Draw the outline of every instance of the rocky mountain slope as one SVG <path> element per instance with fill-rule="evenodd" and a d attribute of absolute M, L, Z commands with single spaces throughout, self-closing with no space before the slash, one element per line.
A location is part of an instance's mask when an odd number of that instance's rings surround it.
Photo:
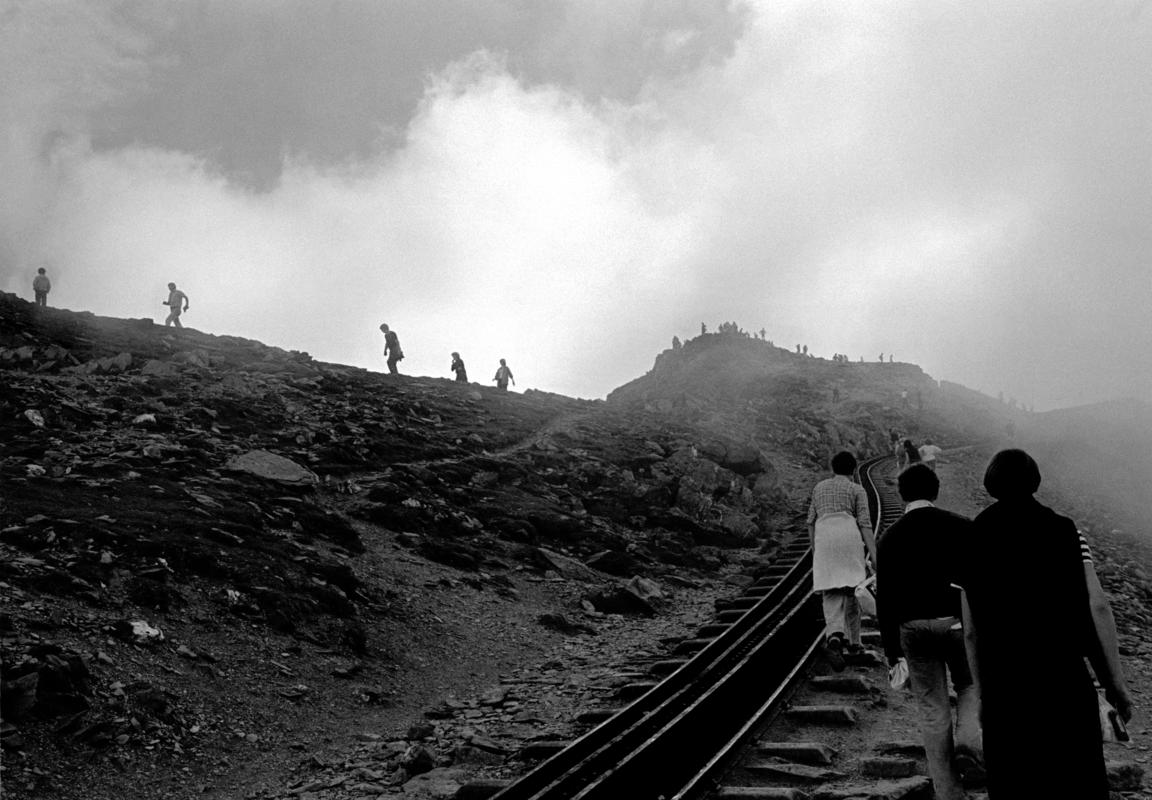
<path fill-rule="evenodd" d="M 725 587 L 752 579 L 778 543 L 801 534 L 807 493 L 832 452 L 846 446 L 864 457 L 886 451 L 890 428 L 955 449 L 988 439 L 1004 422 L 987 398 L 936 382 L 908 364 L 846 364 L 802 357 L 735 333 L 702 336 L 659 356 L 652 371 L 597 403 L 532 391 L 519 394 L 432 378 L 391 377 L 236 338 L 34 306 L 0 294 L 0 637 L 3 644 L 3 784 L 12 797 L 112 797 L 130 780 L 141 797 L 243 796 L 275 782 L 316 748 L 341 746 L 357 731 L 403 729 L 438 697 L 491 681 L 577 639 L 615 632 L 581 658 L 622 648 L 648 629 L 652 642 L 695 619 Z M 458 759 L 474 728 L 440 728 L 426 759 L 394 746 L 364 783 L 400 792 L 412 775 Z M 485 752 L 548 733 L 544 711 L 531 716 L 505 695 L 495 706 L 517 728 Z M 442 715 L 479 718 L 478 705 L 440 706 Z"/>

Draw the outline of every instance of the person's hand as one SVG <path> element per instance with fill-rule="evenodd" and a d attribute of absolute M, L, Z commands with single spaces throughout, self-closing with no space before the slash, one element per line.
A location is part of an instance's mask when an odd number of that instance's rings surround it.
<path fill-rule="evenodd" d="M 1122 722 L 1127 723 L 1131 720 L 1133 712 L 1133 704 L 1126 685 L 1108 688 L 1105 691 L 1105 696 L 1108 701 L 1115 709 Z"/>

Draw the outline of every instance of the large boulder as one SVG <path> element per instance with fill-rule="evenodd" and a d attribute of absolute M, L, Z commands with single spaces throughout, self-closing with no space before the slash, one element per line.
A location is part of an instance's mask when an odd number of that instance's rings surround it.
<path fill-rule="evenodd" d="M 469 770 L 460 768 L 442 767 L 430 770 L 414 776 L 404 784 L 399 796 L 405 800 L 448 800 L 455 797 L 462 787 L 468 780 Z"/>
<path fill-rule="evenodd" d="M 304 486 L 316 484 L 319 480 L 314 473 L 288 458 L 263 450 L 253 450 L 229 459 L 225 465 L 228 470 L 243 472 L 284 484 Z"/>
<path fill-rule="evenodd" d="M 656 609 L 648 599 L 642 596 L 639 588 L 628 585 L 608 588 L 586 595 L 583 599 L 596 611 L 607 614 L 635 615 L 652 616 L 656 615 Z"/>
<path fill-rule="evenodd" d="M 720 520 L 720 527 L 731 537 L 731 541 L 734 546 L 752 546 L 760 532 L 758 527 L 754 520 L 745 514 L 725 507 Z"/>
<path fill-rule="evenodd" d="M 178 367 L 170 362 L 156 359 L 150 359 L 145 363 L 141 369 L 140 374 L 145 376 L 164 377 L 179 375 L 180 371 Z"/>
<path fill-rule="evenodd" d="M 592 556 L 585 562 L 587 566 L 605 573 L 616 575 L 623 577 L 634 574 L 638 566 L 636 558 L 628 553 L 615 550 L 605 550 Z"/>

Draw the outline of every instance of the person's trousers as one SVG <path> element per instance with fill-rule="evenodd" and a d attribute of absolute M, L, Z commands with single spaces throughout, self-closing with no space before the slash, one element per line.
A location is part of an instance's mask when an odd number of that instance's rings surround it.
<path fill-rule="evenodd" d="M 47 307 L 47 291 L 38 291 L 34 290 L 35 302 L 36 306 Z"/>
<path fill-rule="evenodd" d="M 175 324 L 173 325 L 177 328 L 182 328 L 182 324 L 180 320 L 180 316 L 181 312 L 177 309 L 173 309 L 165 320 L 165 327 Z"/>
<path fill-rule="evenodd" d="M 398 374 L 398 370 L 397 366 L 399 359 L 398 357 L 391 357 L 387 360 L 387 364 L 390 374 Z"/>
<path fill-rule="evenodd" d="M 861 643 L 860 625 L 861 619 L 860 610 L 853 587 L 822 590 L 822 602 L 825 625 L 824 635 L 826 639 L 833 634 L 840 634 L 846 637 L 849 644 L 857 645 Z"/>
<path fill-rule="evenodd" d="M 911 690 L 920 707 L 921 717 L 920 727 L 929 771 L 938 800 L 962 800 L 966 797 L 956 763 L 956 750 L 961 747 L 978 760 L 983 759 L 979 718 L 979 700 L 969 671 L 960 621 L 955 617 L 906 621 L 900 625 L 900 640 L 908 665 Z M 948 686 L 949 674 L 957 696 L 955 735 Z"/>

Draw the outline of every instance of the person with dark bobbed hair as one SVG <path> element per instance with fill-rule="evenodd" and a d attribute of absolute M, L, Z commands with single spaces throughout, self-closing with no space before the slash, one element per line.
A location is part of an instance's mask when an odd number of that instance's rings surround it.
<path fill-rule="evenodd" d="M 882 640 L 890 667 L 906 657 L 911 691 L 919 706 L 919 725 L 935 796 L 939 800 L 966 800 L 963 782 L 966 773 L 973 778 L 982 759 L 978 713 L 979 700 L 966 656 L 961 620 L 960 594 L 952 583 L 955 560 L 970 535 L 971 520 L 935 506 L 940 484 L 936 472 L 926 464 L 913 464 L 900 472 L 897 482 L 900 495 L 906 504 L 903 516 L 884 531 L 878 542 L 877 577 L 877 608 Z M 955 733 L 949 696 L 949 677 L 957 695 Z"/>
<path fill-rule="evenodd" d="M 807 517 L 808 530 L 813 549 L 813 569 L 814 591 L 821 593 L 825 624 L 825 641 L 829 658 L 834 667 L 843 668 L 845 651 L 854 655 L 862 650 L 860 631 L 860 610 L 855 594 L 855 588 L 867 579 L 866 559 L 875 564 L 875 544 L 866 495 L 863 488 L 851 479 L 857 465 L 855 457 L 847 451 L 841 451 L 831 459 L 833 477 L 821 481 L 814 487 Z"/>
<path fill-rule="evenodd" d="M 1041 477 L 1037 463 L 1028 453 L 1019 449 L 1005 449 L 996 454 L 986 469 L 983 481 L 984 486 L 989 495 L 998 500 L 1030 497 L 1035 494 L 1041 484 Z"/>
<path fill-rule="evenodd" d="M 1110 797 L 1103 755 L 1098 697 L 1085 662 L 1086 657 L 1121 720 L 1130 720 L 1132 705 L 1120 666 L 1115 625 L 1091 563 L 1091 554 L 1073 522 L 1038 502 L 1033 496 L 1041 482 L 1039 466 L 1024 450 L 1010 449 L 996 453 L 986 471 L 983 484 L 996 501 L 974 519 L 970 541 L 959 560 L 956 583 L 961 586 L 969 660 L 982 702 L 983 738 L 990 800 L 1051 797 L 1104 800 Z"/>

